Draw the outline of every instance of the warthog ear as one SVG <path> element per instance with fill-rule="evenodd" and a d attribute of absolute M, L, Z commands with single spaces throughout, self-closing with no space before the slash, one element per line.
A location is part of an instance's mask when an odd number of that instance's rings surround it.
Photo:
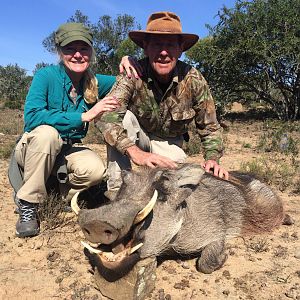
<path fill-rule="evenodd" d="M 129 170 L 122 170 L 121 172 L 121 176 L 124 183 L 128 183 L 131 182 L 132 178 L 132 172 Z"/>
<path fill-rule="evenodd" d="M 203 175 L 204 175 L 205 171 L 200 165 L 194 164 L 184 164 L 178 171 L 176 175 L 177 175 L 177 185 L 178 187 L 189 186 L 194 186 L 198 185 L 201 180 Z"/>
<path fill-rule="evenodd" d="M 155 187 L 158 191 L 159 199 L 161 201 L 167 201 L 173 204 L 174 208 L 183 207 L 182 202 L 190 196 L 201 181 L 202 177 L 205 172 L 201 166 L 196 164 L 184 164 L 177 169 L 171 170 L 164 170 L 160 175 L 159 180 L 156 180 Z"/>
<path fill-rule="evenodd" d="M 166 170 L 162 172 L 161 173 L 158 179 L 159 179 L 162 184 L 162 181 L 165 187 L 169 187 L 172 186 L 173 188 L 182 187 L 188 187 L 192 188 L 194 186 L 196 187 L 199 183 L 201 181 L 202 177 L 205 173 L 204 169 L 199 165 L 195 164 L 182 164 L 178 169 Z"/>

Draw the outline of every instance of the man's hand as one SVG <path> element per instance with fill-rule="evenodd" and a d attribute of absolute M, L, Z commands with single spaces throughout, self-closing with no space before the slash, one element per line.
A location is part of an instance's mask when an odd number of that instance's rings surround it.
<path fill-rule="evenodd" d="M 131 160 L 136 164 L 140 166 L 147 166 L 151 168 L 159 167 L 168 168 L 172 169 L 177 168 L 177 164 L 172 160 L 164 156 L 157 154 L 146 152 L 134 145 L 134 146 L 129 147 L 126 151 Z"/>
<path fill-rule="evenodd" d="M 213 174 L 213 175 L 220 178 L 225 178 L 223 179 L 228 180 L 229 176 L 229 175 L 228 171 L 221 167 L 216 161 L 212 160 L 208 160 L 203 163 L 202 166 L 205 170 L 206 172 L 210 172 L 211 169 Z"/>
<path fill-rule="evenodd" d="M 126 71 L 127 77 L 130 78 L 133 76 L 136 78 L 140 78 L 142 75 L 142 69 L 140 65 L 136 59 L 132 57 L 128 56 L 124 56 L 121 61 L 119 65 L 119 70 L 121 74 L 125 72 L 123 71 Z"/>

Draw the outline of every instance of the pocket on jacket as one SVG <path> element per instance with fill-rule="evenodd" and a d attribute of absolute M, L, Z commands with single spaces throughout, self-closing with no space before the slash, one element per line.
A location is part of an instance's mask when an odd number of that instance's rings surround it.
<path fill-rule="evenodd" d="M 188 126 L 192 121 L 195 116 L 195 111 L 192 109 L 185 110 L 181 110 L 178 108 L 174 109 L 173 109 L 170 111 L 172 120 L 171 121 L 171 125 L 170 127 L 172 132 L 176 133 L 176 135 L 181 135 L 188 131 Z"/>

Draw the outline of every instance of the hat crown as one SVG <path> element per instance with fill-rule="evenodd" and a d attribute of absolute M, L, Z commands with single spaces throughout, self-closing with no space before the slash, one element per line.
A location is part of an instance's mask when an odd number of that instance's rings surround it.
<path fill-rule="evenodd" d="M 180 19 L 176 14 L 169 12 L 156 12 L 158 13 L 153 13 L 149 18 L 147 24 L 146 30 L 149 31 L 160 32 L 181 33 L 182 33 L 182 28 L 181 24 Z"/>
<path fill-rule="evenodd" d="M 62 24 L 57 30 L 55 33 L 55 41 L 56 45 L 64 46 L 67 42 L 69 42 L 77 40 L 81 40 L 87 42 L 91 46 L 93 37 L 91 31 L 81 23 L 71 22 L 68 23 Z"/>
<path fill-rule="evenodd" d="M 181 38 L 181 42 L 182 50 L 185 51 L 192 47 L 198 40 L 199 36 L 195 34 L 185 33 L 182 32 L 182 28 L 180 18 L 175 13 L 164 11 L 166 12 L 158 12 L 151 14 L 149 18 L 147 23 L 146 30 L 129 31 L 129 35 L 130 39 L 141 48 L 144 48 L 147 36 L 152 35 L 157 37 L 163 35 L 179 35 Z"/>

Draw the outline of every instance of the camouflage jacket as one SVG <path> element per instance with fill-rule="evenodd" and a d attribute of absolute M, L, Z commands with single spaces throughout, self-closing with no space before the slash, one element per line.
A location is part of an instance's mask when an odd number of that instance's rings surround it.
<path fill-rule="evenodd" d="M 204 151 L 204 156 L 206 160 L 211 159 L 218 160 L 222 155 L 223 148 L 222 137 L 222 129 L 217 120 L 214 102 L 207 83 L 199 71 L 185 63 L 178 60 L 171 83 L 164 93 L 155 80 L 147 58 L 139 61 L 145 71 L 141 79 L 129 79 L 125 76 L 119 75 L 116 82 L 109 95 L 117 97 L 121 104 L 121 108 L 117 111 L 104 114 L 101 119 L 96 125 L 102 132 L 107 143 L 117 148 L 121 153 L 125 153 L 126 149 L 134 144 L 128 137 L 122 126 L 122 121 L 127 109 L 133 112 L 137 118 L 142 128 L 147 132 L 162 138 L 167 137 L 174 137 L 182 135 L 188 131 L 188 126 L 195 119 L 196 128 L 201 140 Z"/>

